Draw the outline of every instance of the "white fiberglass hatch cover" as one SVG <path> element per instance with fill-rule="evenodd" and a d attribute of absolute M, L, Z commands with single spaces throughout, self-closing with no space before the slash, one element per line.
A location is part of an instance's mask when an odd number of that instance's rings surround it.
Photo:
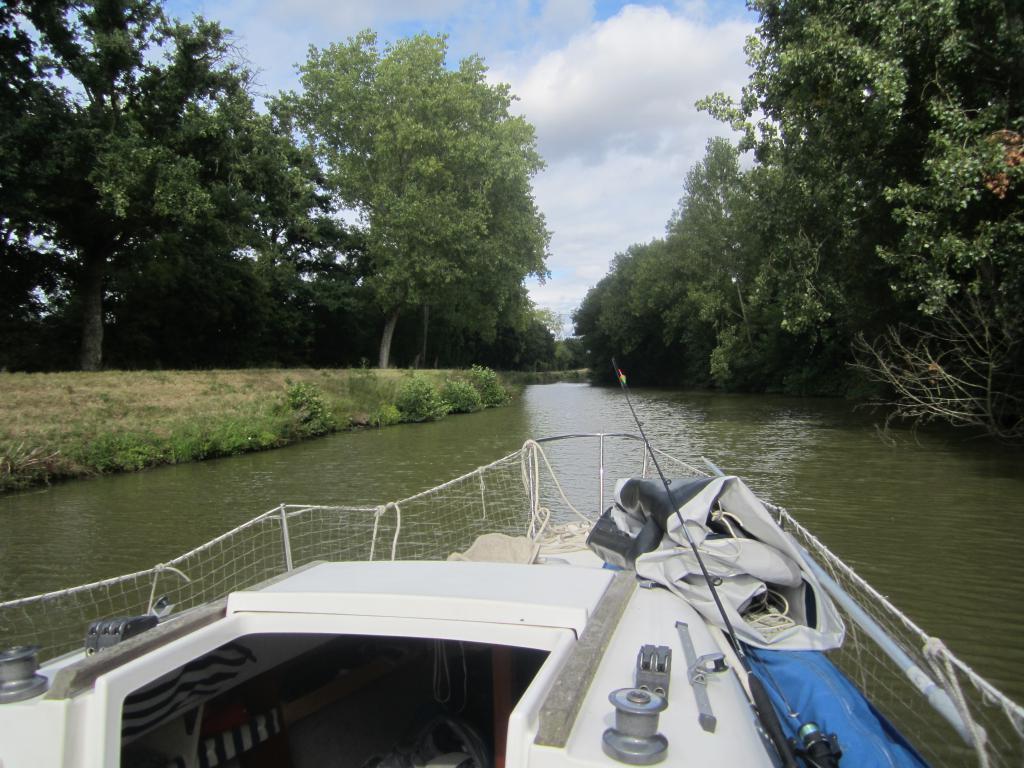
<path fill-rule="evenodd" d="M 250 612 L 301 613 L 404 617 L 570 628 L 578 634 L 614 576 L 608 570 L 498 563 L 456 562 L 365 562 L 361 563 L 326 563 L 312 567 L 257 591 L 236 592 L 228 597 L 227 614 Z"/>

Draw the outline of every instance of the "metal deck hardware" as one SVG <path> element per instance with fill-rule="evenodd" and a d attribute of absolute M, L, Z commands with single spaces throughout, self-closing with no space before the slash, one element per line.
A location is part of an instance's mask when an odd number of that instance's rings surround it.
<path fill-rule="evenodd" d="M 652 692 L 667 698 L 670 680 L 672 650 L 667 646 L 655 646 L 651 644 L 644 644 L 638 654 L 635 675 L 635 687 Z"/>
<path fill-rule="evenodd" d="M 699 714 L 699 723 L 705 731 L 713 733 L 716 728 L 717 720 L 713 712 L 707 690 L 707 675 L 719 673 L 727 669 L 723 654 L 719 653 L 708 654 L 697 657 L 687 624 L 683 622 L 676 622 L 676 627 L 678 632 L 688 668 L 688 679 L 693 689 Z"/>

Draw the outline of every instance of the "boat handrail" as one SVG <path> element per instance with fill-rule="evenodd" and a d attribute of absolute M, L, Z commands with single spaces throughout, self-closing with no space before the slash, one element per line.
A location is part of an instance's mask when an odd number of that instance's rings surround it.
<path fill-rule="evenodd" d="M 567 439 L 588 438 L 609 438 L 609 437 L 630 439 L 642 442 L 643 438 L 634 433 L 620 432 L 596 432 L 584 433 L 568 433 L 537 438 L 533 442 L 542 443 L 553 442 Z"/>

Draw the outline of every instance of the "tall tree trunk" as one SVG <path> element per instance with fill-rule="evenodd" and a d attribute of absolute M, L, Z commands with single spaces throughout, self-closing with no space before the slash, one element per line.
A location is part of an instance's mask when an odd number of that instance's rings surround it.
<path fill-rule="evenodd" d="M 428 339 L 429 317 L 429 305 L 424 303 L 423 308 L 422 335 L 422 346 L 419 360 L 421 360 L 424 368 L 427 367 L 427 347 Z"/>
<path fill-rule="evenodd" d="M 83 254 L 84 269 L 80 284 L 82 311 L 82 329 L 80 353 L 80 368 L 84 371 L 98 371 L 102 364 L 102 350 L 104 330 L 103 323 L 103 296 L 106 259 L 104 255 L 93 252 L 87 252 Z"/>
<path fill-rule="evenodd" d="M 392 340 L 399 315 L 399 310 L 395 310 L 388 318 L 383 331 L 380 345 L 379 360 L 379 368 L 384 369 L 389 368 L 390 358 L 390 351 Z"/>

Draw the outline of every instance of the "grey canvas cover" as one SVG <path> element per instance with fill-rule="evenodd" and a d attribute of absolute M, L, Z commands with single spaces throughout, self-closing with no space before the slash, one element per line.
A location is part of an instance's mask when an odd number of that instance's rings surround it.
<path fill-rule="evenodd" d="M 634 534 L 645 519 L 654 516 L 666 531 L 658 548 L 635 559 L 637 576 L 656 581 L 686 600 L 710 622 L 721 627 L 724 623 L 681 527 L 680 519 L 701 555 L 736 634 L 743 641 L 756 647 L 793 650 L 827 650 L 841 646 L 846 628 L 835 606 L 803 561 L 793 540 L 777 525 L 759 499 L 738 477 L 729 476 L 672 481 L 668 494 L 659 480 L 620 480 L 616 487 L 617 508 L 611 514 L 620 529 Z M 766 627 L 762 609 L 769 597 L 778 612 L 790 618 Z M 711 530 L 710 520 L 726 521 Z"/>

